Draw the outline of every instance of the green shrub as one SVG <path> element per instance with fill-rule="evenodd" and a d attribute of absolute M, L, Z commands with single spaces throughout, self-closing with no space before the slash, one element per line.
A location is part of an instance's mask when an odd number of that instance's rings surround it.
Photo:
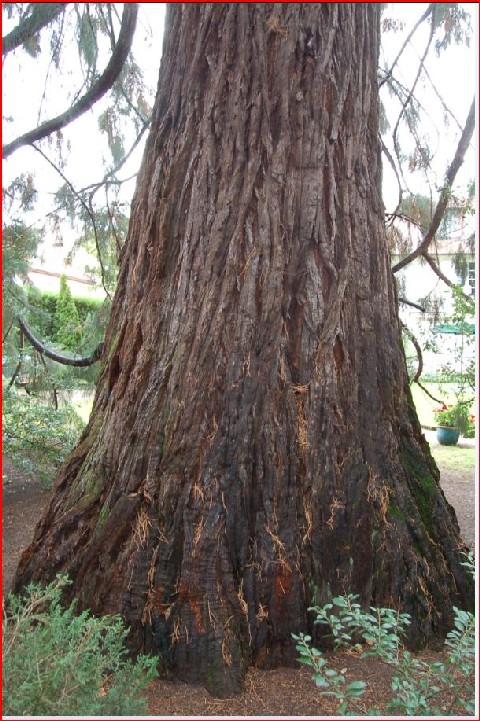
<path fill-rule="evenodd" d="M 56 309 L 54 321 L 55 335 L 56 342 L 68 349 L 75 351 L 81 343 L 82 331 L 79 315 L 69 287 L 65 275 L 61 275 L 60 280 L 60 290 L 56 305 Z"/>
<path fill-rule="evenodd" d="M 7 390 L 3 387 L 2 410 L 3 453 L 10 458 L 20 470 L 28 475 L 34 475 L 44 482 L 52 479 L 79 437 L 84 427 L 83 421 L 70 406 L 62 406 L 57 409 L 42 403 L 37 397 L 16 391 L 13 387 Z"/>
<path fill-rule="evenodd" d="M 58 578 L 44 589 L 37 585 L 30 585 L 22 597 L 9 595 L 7 602 L 8 610 L 4 612 L 2 635 L 3 657 L 3 714 L 8 715 L 37 715 L 50 717 L 56 715 L 142 715 L 146 710 L 146 701 L 138 695 L 157 674 L 155 668 L 157 661 L 152 657 L 139 656 L 135 662 L 128 658 L 125 648 L 127 632 L 119 616 L 92 617 L 87 611 L 76 615 L 75 603 L 64 609 L 60 603 L 62 589 L 69 581 L 64 576 Z"/>
<path fill-rule="evenodd" d="M 28 310 L 27 321 L 30 326 L 38 337 L 45 341 L 54 337 L 54 329 L 53 324 L 55 315 L 56 301 L 58 297 L 58 293 L 54 296 L 43 292 L 31 284 L 27 288 Z"/>
<path fill-rule="evenodd" d="M 103 308 L 106 303 L 105 299 L 101 298 L 97 298 L 81 296 L 73 296 L 74 300 L 80 316 L 81 320 L 84 320 L 90 313 L 94 313 L 99 311 Z"/>
<path fill-rule="evenodd" d="M 28 319 L 32 328 L 42 340 L 53 339 L 55 333 L 54 324 L 59 293 L 51 291 L 42 291 L 33 286 L 29 286 L 27 292 L 29 307 L 29 312 Z M 90 315 L 94 315 L 98 313 L 108 316 L 108 305 L 103 298 L 94 298 L 72 295 L 78 314 L 80 324 L 83 326 Z"/>
<path fill-rule="evenodd" d="M 453 630 L 447 635 L 445 660 L 430 664 L 414 656 L 402 646 L 402 640 L 411 617 L 391 609 L 373 607 L 366 613 L 357 602 L 358 595 L 349 594 L 333 598 L 332 603 L 309 609 L 317 614 L 315 623 L 327 628 L 334 640 L 335 649 L 354 646 L 365 658 L 374 656 L 393 667 L 392 695 L 384 711 L 393 715 L 457 715 L 460 710 L 473 715 L 475 708 L 475 687 L 474 683 L 475 657 L 475 619 L 473 614 L 454 607 L 455 618 Z M 311 636 L 301 634 L 292 636 L 297 642 L 296 648 L 300 654 L 299 661 L 313 668 L 314 672 L 312 677 L 322 694 L 333 696 L 339 701 L 338 715 L 347 715 L 353 707 L 364 713 L 357 701 L 367 689 L 367 683 L 361 680 L 346 683 L 345 676 L 329 666 L 328 661 L 323 653 L 310 645 Z M 442 692 L 447 692 L 450 703 L 450 709 L 435 707 L 435 697 Z M 470 552 L 464 565 L 474 572 L 473 556 Z M 374 709 L 370 709 L 369 715 L 380 713 Z"/>

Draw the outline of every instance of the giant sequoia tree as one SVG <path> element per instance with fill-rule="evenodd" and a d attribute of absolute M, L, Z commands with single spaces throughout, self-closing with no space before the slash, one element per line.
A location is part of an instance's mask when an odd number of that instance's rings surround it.
<path fill-rule="evenodd" d="M 377 78 L 379 3 L 202 3 L 169 5 L 165 48 L 151 130 L 138 183 L 90 422 L 56 482 L 52 501 L 19 565 L 15 587 L 65 571 L 73 580 L 72 593 L 97 613 L 120 612 L 131 628 L 131 647 L 156 653 L 184 679 L 202 680 L 220 694 L 239 688 L 248 663 L 269 666 L 292 662 L 296 655 L 290 633 L 306 629 L 313 590 L 319 603 L 346 589 L 360 594 L 364 603 L 394 605 L 412 614 L 411 643 L 419 645 L 439 639 L 452 623 L 452 606 L 471 606 L 474 588 L 461 564 L 463 547 L 455 515 L 439 487 L 439 475 L 420 428 L 410 396 L 394 284 L 386 245 L 381 187 Z"/>

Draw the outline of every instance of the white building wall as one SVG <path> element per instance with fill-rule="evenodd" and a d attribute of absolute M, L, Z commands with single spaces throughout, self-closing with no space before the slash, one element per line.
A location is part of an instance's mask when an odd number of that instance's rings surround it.
<path fill-rule="evenodd" d="M 78 296 L 105 298 L 105 293 L 102 287 L 97 287 L 95 283 L 87 274 L 86 269 L 99 266 L 96 258 L 90 255 L 82 248 L 77 249 L 72 254 L 73 241 L 58 243 L 44 242 L 40 244 L 36 258 L 32 262 L 28 276 L 33 285 L 40 290 L 44 291 L 59 292 L 60 288 L 60 277 L 63 273 L 66 277 L 68 285 L 73 295 Z"/>
<path fill-rule="evenodd" d="M 426 341 L 433 341 L 434 348 L 422 350 L 424 366 L 423 374 L 441 374 L 444 366 L 453 365 L 457 372 L 461 372 L 463 363 L 475 358 L 475 342 L 465 344 L 465 336 L 448 333 L 432 333 L 432 325 L 439 324 L 453 312 L 452 295 L 451 291 L 432 269 L 425 260 L 418 258 L 395 275 L 399 284 L 399 296 L 427 308 L 427 312 L 424 313 L 404 303 L 400 303 L 400 315 L 402 320 L 415 336 L 423 348 Z M 455 271 L 452 262 L 453 255 L 445 253 L 436 257 L 436 261 L 443 274 L 457 285 L 461 282 Z M 472 295 L 472 289 L 468 277 L 462 288 L 465 294 Z M 474 262 L 474 257 L 470 256 L 467 261 Z M 391 261 L 396 262 L 398 258 L 393 257 Z"/>

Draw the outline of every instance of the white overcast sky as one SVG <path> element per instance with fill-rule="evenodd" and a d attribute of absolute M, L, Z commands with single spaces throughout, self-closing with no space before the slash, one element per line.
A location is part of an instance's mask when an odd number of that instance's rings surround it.
<path fill-rule="evenodd" d="M 459 122 L 463 127 L 473 98 L 477 100 L 477 122 L 478 116 L 478 4 L 462 3 L 462 7 L 470 14 L 473 31 L 473 37 L 469 47 L 452 45 L 438 58 L 432 51 L 427 61 L 428 72 L 447 105 L 452 110 Z M 459 133 L 454 126 L 449 129 L 443 127 L 438 102 L 433 91 L 428 86 L 424 88 L 419 86 L 418 96 L 425 107 L 433 113 L 441 130 L 439 139 L 432 135 L 432 149 L 434 153 L 434 165 L 437 172 L 437 183 L 441 184 L 448 165 L 453 157 Z M 391 3 L 391 14 L 400 17 L 405 21 L 407 31 L 411 28 L 427 7 L 427 3 Z M 416 70 L 416 61 L 423 51 L 427 38 L 427 27 L 413 36 L 409 62 L 402 65 L 402 72 L 408 84 Z M 478 176 L 478 158 L 476 134 L 466 160 L 457 177 L 457 184 L 463 187 L 473 178 Z M 384 37 L 383 50 L 391 61 L 395 57 L 405 38 L 405 33 L 389 33 Z M 387 207 L 391 198 L 392 186 L 384 185 L 384 197 Z M 388 169 L 384 163 L 385 170 L 388 177 Z M 385 12 L 390 13 L 390 8 Z"/>
<path fill-rule="evenodd" d="M 464 3 L 463 7 L 472 15 L 472 25 L 476 30 L 470 48 L 453 46 L 439 59 L 432 57 L 428 62 L 428 69 L 447 105 L 451 108 L 462 125 L 465 121 L 471 101 L 478 87 L 478 4 Z M 3 90 L 3 114 L 15 117 L 15 123 L 4 126 L 4 142 L 35 124 L 39 98 L 42 92 L 42 83 L 34 74 L 36 62 L 30 62 L 30 72 L 13 72 L 14 66 L 7 57 Z M 65 171 L 78 187 L 102 177 L 101 152 L 95 130 L 97 125 L 92 112 L 65 129 L 65 136 L 72 139 L 72 151 Z M 161 52 L 165 7 L 164 3 L 142 3 L 134 44 L 134 52 L 148 82 L 154 89 L 157 82 Z M 47 204 L 52 189 L 59 186 L 58 178 L 31 149 L 22 149 L 3 163 L 4 183 L 27 169 L 36 171 L 40 204 Z M 432 143 L 435 154 L 436 180 L 440 186 L 449 160 L 453 157 L 458 131 L 442 129 L 439 138 L 433 138 Z M 404 20 L 407 32 L 428 5 L 424 3 L 393 3 L 387 10 L 388 14 L 399 16 Z M 477 153 L 473 147 L 458 177 L 459 183 L 463 185 L 478 174 Z M 382 45 L 392 60 L 405 37 L 405 32 L 389 33 Z M 387 209 L 393 209 L 397 197 L 390 173 L 385 163 L 385 180 L 384 195 Z M 416 66 L 415 48 L 410 50 L 411 63 L 403 64 L 404 79 L 407 84 Z M 425 87 L 419 94 L 427 107 L 438 107 L 433 94 Z M 121 174 L 125 178 L 137 169 L 141 159 L 140 150 Z M 421 54 L 425 41 L 425 30 L 414 38 L 413 45 Z M 62 88 L 59 86 L 57 112 L 65 109 L 62 99 Z M 419 177 L 416 191 L 425 192 Z M 126 190 L 128 198 L 133 192 L 133 181 Z M 150 27 L 153 33 L 153 43 L 148 36 Z M 9 30 L 4 26 L 3 34 Z"/>

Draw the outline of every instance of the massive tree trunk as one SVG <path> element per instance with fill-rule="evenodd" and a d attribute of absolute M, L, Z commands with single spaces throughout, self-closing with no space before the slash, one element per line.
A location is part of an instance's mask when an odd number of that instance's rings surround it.
<path fill-rule="evenodd" d="M 65 571 L 73 578 L 72 593 L 96 612 L 121 612 L 131 629 L 131 647 L 159 654 L 183 679 L 203 681 L 220 695 L 239 688 L 247 664 L 277 665 L 295 660 L 291 633 L 307 629 L 313 588 L 319 603 L 342 591 L 359 592 L 364 603 L 398 606 L 412 615 L 411 642 L 418 645 L 440 638 L 452 624 L 452 604 L 463 607 L 473 602 L 473 585 L 461 564 L 463 545 L 455 516 L 439 487 L 439 475 L 421 431 L 410 396 L 393 279 L 385 240 L 378 127 L 377 67 L 380 5 L 373 3 L 202 3 L 169 5 L 164 56 L 152 124 L 134 202 L 92 415 L 86 430 L 56 482 L 52 501 L 20 563 L 15 587 Z"/>

